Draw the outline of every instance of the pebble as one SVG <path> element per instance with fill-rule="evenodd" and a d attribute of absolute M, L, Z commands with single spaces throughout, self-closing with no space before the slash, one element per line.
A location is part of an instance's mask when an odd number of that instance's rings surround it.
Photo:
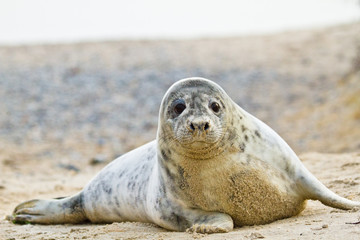
<path fill-rule="evenodd" d="M 90 160 L 90 165 L 94 165 L 103 164 L 107 162 L 108 160 L 106 156 L 102 154 L 98 154 Z"/>
<path fill-rule="evenodd" d="M 59 167 L 67 170 L 77 172 L 75 173 L 80 172 L 80 169 L 77 167 L 71 164 L 63 164 L 61 163 L 57 165 Z"/>
<path fill-rule="evenodd" d="M 246 236 L 252 240 L 257 239 L 261 239 L 265 238 L 262 234 L 255 232 L 252 233 L 248 236 Z"/>

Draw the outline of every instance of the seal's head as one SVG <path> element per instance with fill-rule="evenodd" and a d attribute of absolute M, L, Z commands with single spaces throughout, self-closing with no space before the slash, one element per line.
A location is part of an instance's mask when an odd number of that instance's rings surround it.
<path fill-rule="evenodd" d="M 196 159 L 207 158 L 212 154 L 217 154 L 221 149 L 216 149 L 228 131 L 228 124 L 230 115 L 228 107 L 232 102 L 223 89 L 215 83 L 209 80 L 201 78 L 189 78 L 178 81 L 170 87 L 163 99 L 160 110 L 158 136 L 159 144 L 164 142 L 174 150 L 180 154 Z"/>

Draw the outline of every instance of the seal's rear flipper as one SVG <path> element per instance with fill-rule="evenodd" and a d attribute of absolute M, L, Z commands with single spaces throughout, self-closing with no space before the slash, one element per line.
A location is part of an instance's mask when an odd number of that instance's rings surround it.
<path fill-rule="evenodd" d="M 81 194 L 74 195 L 76 196 L 66 198 L 49 200 L 33 200 L 27 201 L 18 205 L 14 210 L 12 216 L 9 216 L 6 218 L 14 223 L 23 224 L 31 223 L 36 224 L 53 224 L 74 223 L 78 223 L 85 222 L 87 219 L 83 211 L 82 204 L 82 198 Z"/>
<path fill-rule="evenodd" d="M 336 194 L 329 189 L 319 181 L 316 177 L 312 175 L 309 171 L 305 170 L 305 173 L 299 179 L 300 184 L 301 188 L 309 199 L 322 201 L 321 202 L 324 204 L 331 207 L 346 210 L 348 210 L 356 208 L 360 208 L 360 202 L 353 201 L 342 197 Z"/>

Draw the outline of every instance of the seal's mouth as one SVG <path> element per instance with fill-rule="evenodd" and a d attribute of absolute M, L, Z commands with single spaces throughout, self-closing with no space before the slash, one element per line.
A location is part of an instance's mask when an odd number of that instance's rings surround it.
<path fill-rule="evenodd" d="M 179 127 L 174 129 L 174 136 L 177 141 L 186 149 L 201 149 L 210 147 L 216 143 L 220 139 L 223 132 L 221 128 L 214 127 L 215 124 L 208 118 L 202 116 L 194 119 L 189 120 L 184 124 Z"/>
<path fill-rule="evenodd" d="M 183 124 L 180 128 L 175 129 L 174 134 L 174 138 L 181 147 L 181 152 L 186 155 L 189 153 L 192 155 L 196 153 L 200 159 L 204 155 L 216 152 L 217 146 L 223 137 L 224 133 L 224 129 L 220 127 L 213 127 L 216 125 L 209 121 L 194 121 L 198 119 L 196 119 L 186 124 L 186 128 Z"/>
<path fill-rule="evenodd" d="M 179 136 L 174 138 L 181 144 L 183 148 L 188 149 L 202 149 L 210 147 L 216 143 L 220 138 L 221 137 L 214 133 L 210 134 L 207 134 L 203 132 L 191 133 L 187 132 L 186 134 L 181 134 L 180 138 Z"/>
<path fill-rule="evenodd" d="M 212 159 L 219 155 L 224 151 L 223 142 L 224 135 L 222 134 L 219 135 L 215 134 L 211 136 L 207 135 L 205 138 L 193 136 L 191 134 L 187 134 L 187 138 L 175 139 L 178 144 L 175 151 L 180 155 L 187 159 L 202 160 Z"/>
<path fill-rule="evenodd" d="M 214 144 L 214 142 L 208 142 L 204 140 L 195 140 L 186 144 L 183 144 L 184 149 L 185 148 L 198 149 L 202 149 L 207 148 Z"/>

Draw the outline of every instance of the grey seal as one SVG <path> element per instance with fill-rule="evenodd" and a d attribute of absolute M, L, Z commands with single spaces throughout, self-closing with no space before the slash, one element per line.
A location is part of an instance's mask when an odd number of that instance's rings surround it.
<path fill-rule="evenodd" d="M 97 223 L 108 223 L 126 221 L 150 222 L 170 230 L 206 233 L 227 232 L 232 230 L 234 226 L 263 224 L 296 215 L 303 210 L 307 199 L 319 200 L 324 204 L 335 208 L 348 209 L 360 207 L 360 203 L 343 198 L 332 192 L 314 177 L 304 166 L 294 152 L 282 138 L 263 122 L 248 113 L 231 100 L 222 88 L 212 81 L 201 78 L 187 78 L 179 81 L 172 85 L 163 98 L 160 108 L 158 129 L 156 140 L 142 146 L 114 160 L 98 173 L 82 191 L 71 197 L 49 200 L 33 200 L 22 203 L 16 207 L 11 218 L 16 223 L 53 224 L 90 222 Z"/>

